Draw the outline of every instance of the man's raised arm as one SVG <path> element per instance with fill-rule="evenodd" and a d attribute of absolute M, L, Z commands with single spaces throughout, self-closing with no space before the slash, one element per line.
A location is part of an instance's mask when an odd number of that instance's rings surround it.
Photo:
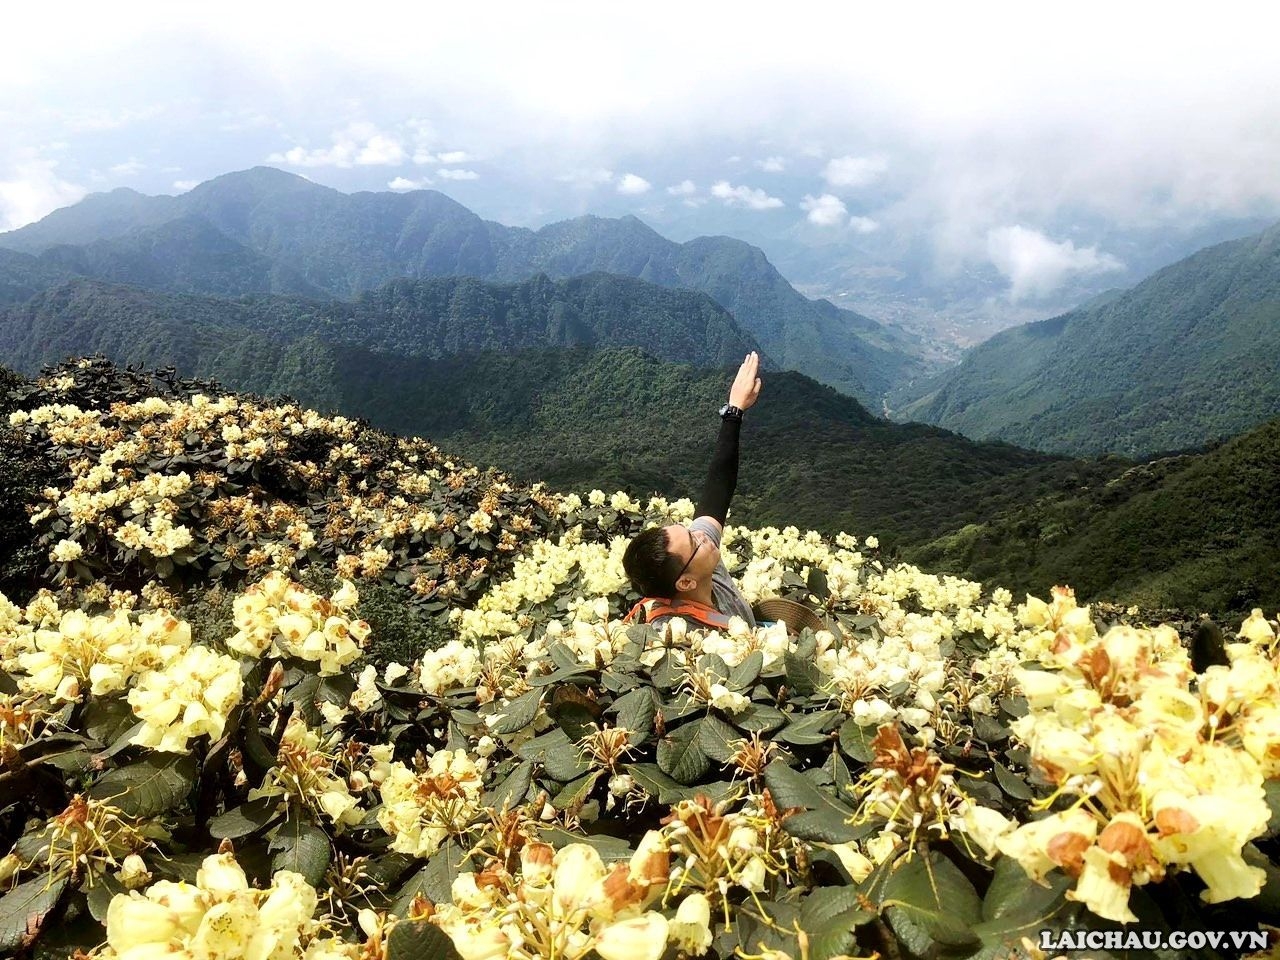
<path fill-rule="evenodd" d="M 758 376 L 759 358 L 757 352 L 752 352 L 744 359 L 730 388 L 728 405 L 721 410 L 722 422 L 703 492 L 695 515 L 711 518 L 722 530 L 736 486 L 739 461 L 739 435 L 743 413 L 755 403 L 760 393 L 761 382 Z"/>

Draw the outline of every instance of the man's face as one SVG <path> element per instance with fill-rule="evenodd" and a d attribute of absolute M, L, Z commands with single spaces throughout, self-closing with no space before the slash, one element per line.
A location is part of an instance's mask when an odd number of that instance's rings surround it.
<path fill-rule="evenodd" d="M 678 558 L 681 566 L 687 565 L 681 578 L 691 578 L 701 583 L 705 578 L 709 578 L 720 561 L 720 550 L 706 533 L 699 531 L 690 531 L 687 526 L 680 524 L 672 524 L 665 527 L 668 552 Z"/>

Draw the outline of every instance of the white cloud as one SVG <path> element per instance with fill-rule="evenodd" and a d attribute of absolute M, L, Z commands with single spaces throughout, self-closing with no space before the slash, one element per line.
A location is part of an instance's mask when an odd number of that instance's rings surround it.
<path fill-rule="evenodd" d="M 755 166 L 764 172 L 771 173 L 778 173 L 784 171 L 786 166 L 786 158 L 782 156 L 771 156 L 762 160 L 755 161 Z"/>
<path fill-rule="evenodd" d="M 887 158 L 880 156 L 861 157 L 857 156 L 845 156 L 829 160 L 822 174 L 827 183 L 833 187 L 859 188 L 869 185 L 879 178 L 888 168 Z"/>
<path fill-rule="evenodd" d="M 824 194 L 817 197 L 806 195 L 801 202 L 801 208 L 807 212 L 807 221 L 819 226 L 840 226 L 844 224 L 848 214 L 847 207 L 841 199 L 831 194 Z"/>
<path fill-rule="evenodd" d="M 443 179 L 457 181 L 468 181 L 480 179 L 480 174 L 475 171 L 467 169 L 451 168 L 442 168 L 437 171 L 437 175 Z"/>
<path fill-rule="evenodd" d="M 175 180 L 172 185 L 173 189 L 181 193 L 189 191 L 198 185 L 200 181 L 187 179 L 189 180 Z"/>
<path fill-rule="evenodd" d="M 0 223 L 6 229 L 14 229 L 39 219 L 56 209 L 79 201 L 87 191 L 81 186 L 62 179 L 57 173 L 57 160 L 29 159 L 21 162 L 12 170 L 9 179 L 0 180 Z"/>
<path fill-rule="evenodd" d="M 779 208 L 786 206 L 781 199 L 768 195 L 764 190 L 743 185 L 734 186 L 727 181 L 721 180 L 712 185 L 711 194 L 730 206 L 740 206 L 756 211 Z"/>
<path fill-rule="evenodd" d="M 696 193 L 697 189 L 696 184 L 691 180 L 685 178 L 681 183 L 667 187 L 666 192 L 673 196 L 690 196 Z"/>
<path fill-rule="evenodd" d="M 403 162 L 406 157 L 405 150 L 399 141 L 389 136 L 379 134 L 371 137 L 360 150 L 355 159 L 356 165 L 397 165 Z"/>
<path fill-rule="evenodd" d="M 472 159 L 471 155 L 467 151 L 459 150 L 441 152 L 437 157 L 437 162 L 448 165 L 465 163 Z"/>
<path fill-rule="evenodd" d="M 880 224 L 875 220 L 871 218 L 860 216 L 854 216 L 850 218 L 849 225 L 856 233 L 863 234 L 868 234 L 874 232 L 880 228 Z"/>
<path fill-rule="evenodd" d="M 135 158 L 130 158 L 129 160 L 112 166 L 108 169 L 108 173 L 116 177 L 131 177 L 136 175 L 140 172 L 145 169 L 145 165 Z"/>
<path fill-rule="evenodd" d="M 311 149 L 296 146 L 286 151 L 271 153 L 266 161 L 297 167 L 328 167 L 349 168 L 353 166 L 396 165 L 405 161 L 407 154 L 401 142 L 396 137 L 381 132 L 371 124 L 360 121 L 332 134 L 332 142 L 329 146 Z"/>
<path fill-rule="evenodd" d="M 395 191 L 407 191 L 423 189 L 432 185 L 433 181 L 428 177 L 423 177 L 417 180 L 410 179 L 400 176 L 398 176 L 387 183 L 389 189 Z"/>
<path fill-rule="evenodd" d="M 625 173 L 619 180 L 616 188 L 618 193 L 626 195 L 636 195 L 646 193 L 651 189 L 652 185 L 649 181 L 633 173 Z"/>
<path fill-rule="evenodd" d="M 988 256 L 997 269 L 1010 281 L 1009 297 L 1013 301 L 1046 296 L 1059 288 L 1072 275 L 1101 273 L 1124 269 L 1123 262 L 1093 246 L 1077 248 L 1072 240 L 1055 242 L 1037 230 L 1017 225 L 990 230 L 987 237 Z"/>

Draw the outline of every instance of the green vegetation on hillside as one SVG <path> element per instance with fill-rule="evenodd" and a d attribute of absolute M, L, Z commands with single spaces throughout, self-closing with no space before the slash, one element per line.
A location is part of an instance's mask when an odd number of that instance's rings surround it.
<path fill-rule="evenodd" d="M 1047 451 L 1085 455 L 1109 452 L 1135 457 L 1198 446 L 1252 428 L 1280 411 L 1280 228 L 1279 224 L 1260 235 L 1211 247 L 1167 268 L 1123 295 L 1106 298 L 1057 318 L 1009 330 L 974 348 L 960 365 L 925 387 L 925 396 L 898 409 L 898 416 L 937 424 L 979 439 L 998 439 Z"/>
<path fill-rule="evenodd" d="M 946 570 L 1040 594 L 1056 583 L 1070 583 L 1083 597 L 1101 597 L 1151 608 L 1178 608 L 1191 611 L 1244 612 L 1257 605 L 1269 610 L 1280 607 L 1280 572 L 1275 561 L 1276 542 L 1280 541 L 1280 420 L 1275 420 L 1204 453 L 1167 458 L 1130 468 L 1120 476 L 1064 498 L 1053 498 L 1007 511 L 985 523 L 966 528 L 926 546 L 906 551 L 909 559 L 930 569 Z"/>
<path fill-rule="evenodd" d="M 240 364 L 275 369 L 279 357 L 258 355 L 246 345 L 263 336 L 276 343 L 316 338 L 399 356 L 441 357 L 460 353 L 568 346 L 638 346 L 659 357 L 713 367 L 735 362 L 758 345 L 707 295 L 661 287 L 625 277 L 595 274 L 556 282 L 543 276 L 515 284 L 490 283 L 468 278 L 395 281 L 352 302 L 263 297 L 236 300 L 158 293 L 92 281 L 73 281 L 0 314 L 0 359 L 27 373 L 71 355 L 102 353 L 122 363 L 171 364 L 207 375 L 227 375 L 237 383 L 246 380 Z M 211 351 L 232 353 L 239 359 L 210 361 Z M 213 331 L 238 328 L 232 337 Z"/>

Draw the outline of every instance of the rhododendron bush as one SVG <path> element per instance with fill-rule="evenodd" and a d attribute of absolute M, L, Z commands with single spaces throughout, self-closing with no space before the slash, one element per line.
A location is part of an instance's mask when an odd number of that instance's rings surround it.
<path fill-rule="evenodd" d="M 1069 589 L 1018 603 L 1008 592 L 883 562 L 874 539 L 728 526 L 722 553 L 751 601 L 791 597 L 820 611 L 827 629 L 791 633 L 781 622 L 708 631 L 676 620 L 658 628 L 621 622 L 634 600 L 620 566 L 627 538 L 646 525 L 691 518 L 692 504 L 601 493 L 559 497 L 450 460 L 424 441 L 390 439 L 351 422 L 83 362 L 62 368 L 25 392 L 11 426 L 63 471 L 31 511 L 33 531 L 50 559 L 42 590 L 0 601 L 0 842 L 0 951 L 127 958 L 668 958 L 997 957 L 1034 954 L 1039 929 L 1234 928 L 1278 920 L 1272 818 L 1280 769 L 1280 680 L 1274 623 L 1260 611 L 1239 627 L 1214 663 L 1196 672 L 1176 631 L 1077 605 Z M 434 626 L 413 656 L 378 656 L 363 597 L 390 588 Z"/>

